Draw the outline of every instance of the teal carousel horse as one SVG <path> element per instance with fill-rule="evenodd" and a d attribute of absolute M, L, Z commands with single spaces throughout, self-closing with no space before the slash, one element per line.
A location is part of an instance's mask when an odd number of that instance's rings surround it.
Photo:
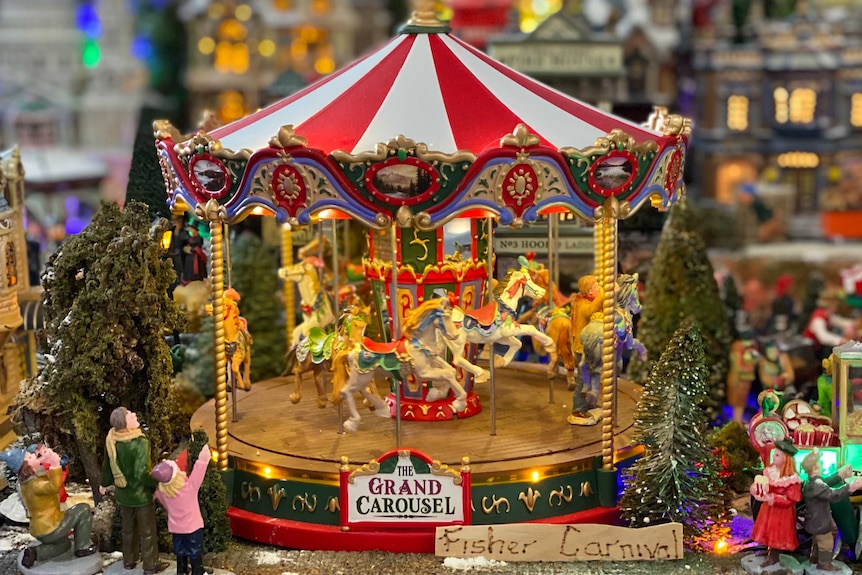
<path fill-rule="evenodd" d="M 638 275 L 620 274 L 617 281 L 618 286 L 614 316 L 614 331 L 617 341 L 615 357 L 618 370 L 621 363 L 623 350 L 633 350 L 643 362 L 647 359 L 647 351 L 643 344 L 633 336 L 633 314 L 640 313 L 641 309 L 638 292 Z M 591 317 L 590 321 L 580 334 L 581 341 L 584 351 L 579 368 L 584 382 L 584 395 L 588 405 L 594 406 L 601 391 L 602 352 L 604 327 L 602 314 L 596 313 Z"/>

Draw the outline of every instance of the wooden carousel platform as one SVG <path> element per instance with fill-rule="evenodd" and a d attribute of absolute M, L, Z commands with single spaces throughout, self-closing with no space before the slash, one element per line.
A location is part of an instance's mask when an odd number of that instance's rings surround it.
<path fill-rule="evenodd" d="M 487 475 L 496 476 L 527 468 L 563 466 L 601 454 L 601 424 L 589 427 L 572 426 L 565 421 L 570 412 L 571 395 L 561 378 L 555 381 L 554 403 L 549 403 L 549 385 L 541 365 L 523 365 L 496 370 L 496 435 L 491 435 L 490 389 L 486 383 L 476 390 L 482 405 L 482 412 L 470 418 L 431 422 L 402 421 L 402 445 L 396 445 L 395 419 L 380 418 L 367 408 L 361 407 L 362 421 L 358 432 L 339 434 L 339 409 L 331 405 L 323 409 L 316 407 L 314 385 L 309 376 L 303 383 L 303 400 L 294 406 L 287 398 L 293 387 L 293 378 L 277 378 L 255 383 L 250 392 L 238 391 L 236 404 L 238 421 L 231 421 L 231 397 L 229 393 L 229 456 L 250 462 L 326 475 L 336 473 L 342 456 L 347 456 L 352 464 L 361 465 L 396 447 L 415 448 L 450 466 L 458 466 L 464 456 L 469 457 L 475 483 Z M 615 448 L 618 452 L 630 447 L 634 414 L 641 387 L 620 379 L 615 432 Z M 203 427 L 215 443 L 215 405 L 212 399 L 199 409 L 192 418 L 192 428 Z"/>
<path fill-rule="evenodd" d="M 256 383 L 249 392 L 236 392 L 237 421 L 231 421 L 229 404 L 229 473 L 225 475 L 230 503 L 228 514 L 234 536 L 283 547 L 317 550 L 374 550 L 433 553 L 435 536 L 434 527 L 403 526 L 373 530 L 347 528 L 341 521 L 342 494 L 338 486 L 342 456 L 347 457 L 353 470 L 398 447 L 415 449 L 462 472 L 462 458 L 469 457 L 471 520 L 473 526 L 529 522 L 556 523 L 614 523 L 620 520 L 613 493 L 618 492 L 619 469 L 629 464 L 640 451 L 630 445 L 640 387 L 620 379 L 614 442 L 616 470 L 603 471 L 601 459 L 601 423 L 588 428 L 568 425 L 571 397 L 562 378 L 555 381 L 554 402 L 549 403 L 549 387 L 543 365 L 520 365 L 496 370 L 496 435 L 491 436 L 489 385 L 476 389 L 483 411 L 468 418 L 433 422 L 403 421 L 401 445 L 396 445 L 396 422 L 363 408 L 360 429 L 354 434 L 339 434 L 339 410 L 335 407 L 317 408 L 312 380 L 304 381 L 302 401 L 294 406 L 288 397 L 293 388 L 292 378 L 278 378 Z M 215 444 L 215 417 L 214 400 L 199 408 L 192 419 L 192 427 L 203 427 Z"/>

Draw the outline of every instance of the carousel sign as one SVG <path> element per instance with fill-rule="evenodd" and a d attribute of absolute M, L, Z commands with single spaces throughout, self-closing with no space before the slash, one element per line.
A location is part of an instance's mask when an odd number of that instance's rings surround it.
<path fill-rule="evenodd" d="M 391 526 L 396 525 L 409 528 L 418 526 L 470 524 L 470 473 L 465 464 L 460 471 L 456 471 L 416 450 L 410 449 L 400 449 L 391 451 L 352 472 L 343 460 L 340 478 L 342 526 L 359 527 Z"/>
<path fill-rule="evenodd" d="M 575 50 L 571 43 L 540 43 L 536 42 L 507 45 L 496 44 L 492 48 L 492 57 L 504 64 L 525 73 L 574 73 L 623 71 L 623 53 L 621 44 L 579 44 Z"/>

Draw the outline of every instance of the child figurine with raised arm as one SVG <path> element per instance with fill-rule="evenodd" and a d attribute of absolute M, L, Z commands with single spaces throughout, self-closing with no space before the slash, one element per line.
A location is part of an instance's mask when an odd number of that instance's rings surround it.
<path fill-rule="evenodd" d="M 822 478 L 822 469 L 819 450 L 816 448 L 804 458 L 801 465 L 808 477 L 802 492 L 806 503 L 806 516 L 804 524 L 805 531 L 812 535 L 813 539 L 810 558 L 811 565 L 820 571 L 842 571 L 850 573 L 849 567 L 839 562 L 833 563 L 834 528 L 830 504 L 849 497 L 850 492 L 862 489 L 862 478 L 858 478 L 848 485 L 844 480 L 850 477 L 851 468 L 847 465 L 838 472 L 842 482 L 833 488 Z"/>
<path fill-rule="evenodd" d="M 163 460 L 152 469 L 152 476 L 159 483 L 154 496 L 165 508 L 168 514 L 168 528 L 173 538 L 173 546 L 177 561 L 177 575 L 202 575 L 206 572 L 203 565 L 203 521 L 199 504 L 198 495 L 210 458 L 210 449 L 204 444 L 190 474 L 181 471 L 174 460 Z"/>

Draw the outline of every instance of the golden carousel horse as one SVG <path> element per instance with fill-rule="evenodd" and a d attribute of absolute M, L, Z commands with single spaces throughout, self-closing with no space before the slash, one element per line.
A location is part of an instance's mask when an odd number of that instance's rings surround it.
<path fill-rule="evenodd" d="M 248 331 L 246 319 L 240 316 L 237 302 L 242 298 L 234 288 L 229 288 L 224 292 L 223 299 L 224 331 L 225 347 L 232 382 L 240 389 L 249 391 L 251 387 L 250 374 L 252 337 Z M 212 315 L 213 308 L 211 304 L 207 304 L 206 308 L 207 314 Z"/>

